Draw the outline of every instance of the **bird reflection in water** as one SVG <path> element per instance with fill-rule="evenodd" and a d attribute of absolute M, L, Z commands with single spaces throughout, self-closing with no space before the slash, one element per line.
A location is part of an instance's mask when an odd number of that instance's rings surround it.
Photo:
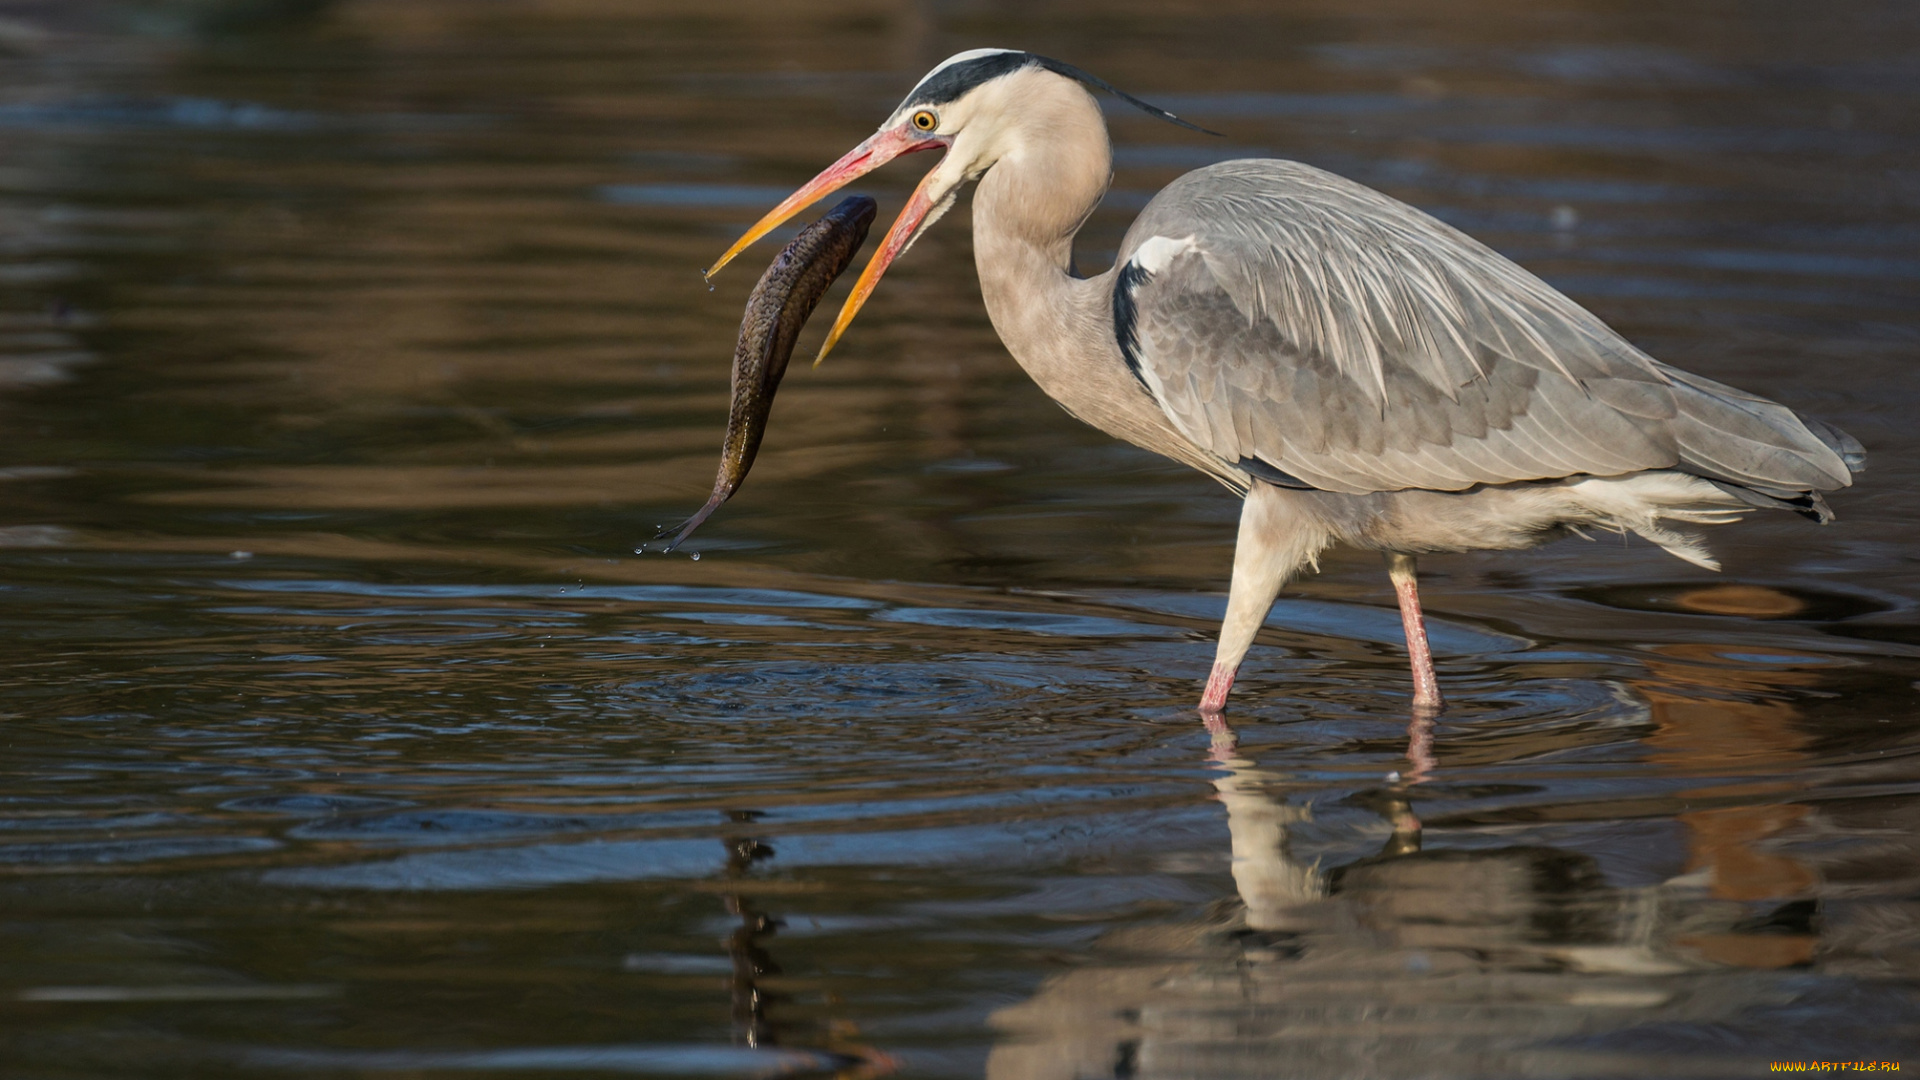
<path fill-rule="evenodd" d="M 1407 769 L 1332 805 L 1364 809 L 1385 834 L 1374 853 L 1334 867 L 1295 853 L 1297 836 L 1325 838 L 1329 827 L 1299 795 L 1312 788 L 1245 752 L 1224 720 L 1209 718 L 1215 795 L 1226 811 L 1236 902 L 1201 921 L 1126 927 L 1107 934 L 1095 949 L 1107 960 L 1052 977 L 1027 1001 L 1001 1010 L 992 1018 L 1003 1037 L 989 1058 L 988 1077 L 1045 1080 L 1106 1076 L 1271 1076 L 1282 1061 L 1289 1076 L 1418 1075 L 1558 1075 L 1657 1068 L 1657 1035 L 1610 1045 L 1609 1037 L 1656 1024 L 1709 1024 L 1792 997 L 1772 979 L 1720 979 L 1724 965 L 1762 956 L 1807 933 L 1806 900 L 1791 900 L 1767 913 L 1736 902 L 1714 868 L 1746 863 L 1718 847 L 1729 833 L 1676 813 L 1693 830 L 1694 868 L 1668 881 L 1637 887 L 1612 886 L 1591 854 L 1550 845 L 1434 846 L 1414 807 L 1423 783 L 1444 779 L 1444 745 L 1437 760 L 1431 715 L 1412 718 Z M 1661 719 L 1679 693 L 1674 681 L 1716 677 L 1705 669 L 1661 672 L 1636 686 L 1651 703 L 1655 745 L 1686 737 Z M 1778 722 L 1779 702 L 1756 707 Z"/>

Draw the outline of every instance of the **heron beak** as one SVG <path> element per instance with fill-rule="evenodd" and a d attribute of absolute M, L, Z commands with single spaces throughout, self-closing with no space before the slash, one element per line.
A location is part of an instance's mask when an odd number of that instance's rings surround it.
<path fill-rule="evenodd" d="M 814 362 L 816 367 L 823 361 L 874 290 L 880 278 L 891 264 L 913 241 L 935 204 L 928 190 L 937 173 L 937 169 L 928 173 L 919 183 L 872 258 L 854 285 L 832 327 L 826 337 Z"/>
<path fill-rule="evenodd" d="M 709 279 L 749 246 L 812 204 L 856 179 L 905 154 L 923 150 L 945 148 L 948 140 L 924 135 L 904 128 L 892 128 L 877 132 L 845 155 L 787 198 L 757 222 L 718 259 L 703 275 Z"/>

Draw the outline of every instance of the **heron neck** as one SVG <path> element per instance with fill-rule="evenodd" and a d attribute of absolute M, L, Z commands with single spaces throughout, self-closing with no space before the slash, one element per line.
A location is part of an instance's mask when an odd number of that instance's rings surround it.
<path fill-rule="evenodd" d="M 1027 113 L 1030 122 L 979 181 L 973 204 L 975 256 L 984 301 L 995 329 L 1012 354 L 1052 396 L 1058 398 L 1051 370 L 1074 359 L 1071 346 L 1092 341 L 1092 327 L 1080 325 L 1106 306 L 1093 302 L 1099 290 L 1073 272 L 1073 245 L 1076 232 L 1102 198 L 1110 179 L 1111 155 L 1103 121 L 1093 100 L 1073 85 L 1049 113 Z"/>
<path fill-rule="evenodd" d="M 994 164 L 980 180 L 972 207 L 976 263 L 987 312 L 1004 345 L 1042 390 L 1074 416 L 1106 433 L 1233 482 L 1219 462 L 1179 435 L 1124 362 L 1114 331 L 1112 298 L 1113 270 L 1089 279 L 1075 275 L 1072 260 L 1073 237 L 1104 195 L 1110 178 L 1111 157 L 1103 121 L 1093 100 L 1074 85 L 1086 111 L 1077 121 L 1032 134 Z"/>

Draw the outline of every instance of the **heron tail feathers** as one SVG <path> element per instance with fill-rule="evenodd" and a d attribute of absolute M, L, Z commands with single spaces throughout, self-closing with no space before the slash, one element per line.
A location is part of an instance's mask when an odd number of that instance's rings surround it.
<path fill-rule="evenodd" d="M 1833 517 L 1818 493 L 1847 487 L 1866 464 L 1862 444 L 1831 424 L 1798 414 L 1780 404 L 1691 373 L 1660 365 L 1672 386 L 1677 413 L 1671 422 L 1679 455 L 1678 469 L 1714 482 L 1750 506 L 1791 509 L 1822 523 Z M 1764 499 L 1758 502 L 1732 488 L 1745 488 Z"/>

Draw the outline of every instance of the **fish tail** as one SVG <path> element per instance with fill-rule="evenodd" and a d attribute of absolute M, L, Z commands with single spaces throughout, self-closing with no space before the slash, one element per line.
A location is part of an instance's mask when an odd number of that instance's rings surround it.
<path fill-rule="evenodd" d="M 658 531 L 653 539 L 657 540 L 677 531 L 670 543 L 663 549 L 663 553 L 671 553 L 727 499 L 725 494 L 716 493 L 698 512 L 678 526 L 668 526 Z"/>

